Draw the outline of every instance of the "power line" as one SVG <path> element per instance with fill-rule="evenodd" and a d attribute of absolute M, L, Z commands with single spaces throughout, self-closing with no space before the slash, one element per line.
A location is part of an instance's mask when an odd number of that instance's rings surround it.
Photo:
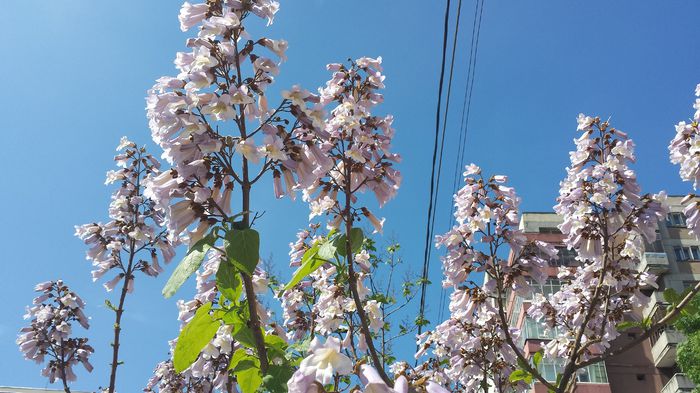
<path fill-rule="evenodd" d="M 432 220 L 435 184 L 436 166 L 440 128 L 440 118 L 445 69 L 449 25 L 450 5 L 450 0 L 447 0 L 445 10 L 443 40 L 441 68 L 438 89 L 438 98 L 436 114 L 435 136 L 432 160 L 432 165 L 430 187 L 429 203 L 427 215 L 423 269 L 422 273 L 421 294 L 419 317 L 424 318 L 426 283 L 428 272 L 430 252 L 431 237 L 430 230 L 430 224 Z M 422 333 L 422 322 L 418 327 L 418 334 Z"/>
<path fill-rule="evenodd" d="M 457 155 L 455 163 L 452 192 L 453 196 L 457 191 L 459 181 L 461 177 L 461 169 L 464 165 L 464 155 L 468 130 L 469 117 L 471 106 L 471 99 L 473 90 L 479 39 L 480 35 L 480 30 L 483 12 L 483 0 L 477 0 L 475 5 L 468 69 L 460 124 L 459 141 L 457 145 Z M 446 291 L 442 287 L 441 292 L 438 313 L 438 320 L 442 320 L 446 301 Z M 454 226 L 454 215 L 450 213 L 450 227 Z"/>

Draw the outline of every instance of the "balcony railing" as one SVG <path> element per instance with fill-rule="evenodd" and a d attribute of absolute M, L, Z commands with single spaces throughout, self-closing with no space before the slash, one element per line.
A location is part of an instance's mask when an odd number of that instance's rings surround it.
<path fill-rule="evenodd" d="M 643 318 L 647 318 L 653 315 L 659 307 L 663 306 L 668 304 L 663 297 L 663 293 L 660 291 L 654 291 L 651 296 L 648 304 L 642 308 L 642 314 Z"/>
<path fill-rule="evenodd" d="M 669 269 L 669 262 L 667 256 L 665 252 L 645 252 L 642 257 L 640 263 L 640 270 L 646 272 L 652 273 L 658 275 L 667 272 Z"/>
<path fill-rule="evenodd" d="M 684 374 L 678 373 L 673 375 L 673 376 L 662 389 L 660 393 L 689 393 L 693 391 L 695 387 L 694 383 Z"/>
<path fill-rule="evenodd" d="M 676 353 L 677 345 L 684 339 L 684 335 L 678 331 L 667 328 L 662 332 L 657 340 L 653 344 L 651 350 L 654 363 L 656 367 L 672 367 L 676 362 Z"/>

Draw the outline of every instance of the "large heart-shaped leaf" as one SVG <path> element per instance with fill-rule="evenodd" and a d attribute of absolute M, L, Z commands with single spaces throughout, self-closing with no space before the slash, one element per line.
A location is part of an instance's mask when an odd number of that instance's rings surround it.
<path fill-rule="evenodd" d="M 216 275 L 216 279 L 217 287 L 221 294 L 229 300 L 237 304 L 242 293 L 242 282 L 234 266 L 224 259 L 219 266 Z"/>
<path fill-rule="evenodd" d="M 350 232 L 351 249 L 354 254 L 360 251 L 363 243 L 364 237 L 363 231 L 359 228 L 352 228 Z M 346 255 L 346 234 L 341 234 L 343 235 L 338 236 L 334 242 L 337 249 L 338 255 L 345 257 Z"/>
<path fill-rule="evenodd" d="M 226 238 L 227 242 L 226 247 L 227 258 L 233 265 L 249 275 L 253 274 L 260 258 L 259 253 L 260 240 L 258 231 L 249 228 L 240 230 L 235 229 L 230 231 L 226 234 Z"/>

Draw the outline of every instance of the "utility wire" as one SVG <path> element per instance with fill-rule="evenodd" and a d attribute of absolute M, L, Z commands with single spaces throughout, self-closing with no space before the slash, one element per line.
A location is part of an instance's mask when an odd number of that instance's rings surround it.
<path fill-rule="evenodd" d="M 421 294 L 419 316 L 421 320 L 418 326 L 418 334 L 422 333 L 422 320 L 424 316 L 426 285 L 426 281 L 428 273 L 431 239 L 430 228 L 430 224 L 432 220 L 435 184 L 436 166 L 440 128 L 440 122 L 442 95 L 444 80 L 448 36 L 450 8 L 450 0 L 447 0 L 445 10 L 443 40 L 441 68 L 438 89 L 438 98 L 436 116 L 435 136 L 432 160 L 432 164 L 429 201 L 427 216 L 423 268 L 422 273 Z"/>
<path fill-rule="evenodd" d="M 420 317 L 424 319 L 425 303 L 431 252 L 432 248 L 431 239 L 433 238 L 438 201 L 441 174 L 444 151 L 444 146 L 447 120 L 451 95 L 456 51 L 461 13 L 462 0 L 458 1 L 454 35 L 452 45 L 451 58 L 445 109 L 443 119 L 441 133 L 440 129 L 441 101 L 445 67 L 447 47 L 447 39 L 449 27 L 449 10 L 450 2 L 448 0 L 447 5 L 443 43 L 443 52 L 439 92 L 438 105 L 436 116 L 436 134 L 433 158 L 431 180 L 431 191 L 426 240 L 424 255 L 424 262 L 421 286 Z M 440 139 L 440 144 L 439 159 L 436 159 L 437 146 L 439 133 L 441 134 Z M 418 334 L 422 333 L 422 324 L 418 325 Z M 436 161 L 438 166 L 436 176 L 435 172 L 435 167 Z"/>
<path fill-rule="evenodd" d="M 464 166 L 464 155 L 468 130 L 469 117 L 471 106 L 471 99 L 473 90 L 481 23 L 483 12 L 483 0 L 477 0 L 475 4 L 471 42 L 468 69 L 462 108 L 459 137 L 459 141 L 457 145 L 457 155 L 455 163 L 452 192 L 453 196 L 457 191 L 458 186 L 461 176 L 461 170 Z M 442 287 L 441 292 L 438 313 L 438 320 L 442 320 L 446 301 L 446 290 Z M 450 213 L 450 227 L 454 226 L 454 215 Z"/>

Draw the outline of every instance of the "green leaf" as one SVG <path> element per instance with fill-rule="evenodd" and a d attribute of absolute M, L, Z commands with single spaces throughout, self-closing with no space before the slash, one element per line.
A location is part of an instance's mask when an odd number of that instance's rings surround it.
<path fill-rule="evenodd" d="M 287 346 L 287 345 L 286 341 L 282 338 L 274 334 L 266 334 L 264 337 L 264 341 L 267 346 L 284 350 L 286 350 Z"/>
<path fill-rule="evenodd" d="M 255 337 L 252 330 L 245 324 L 237 326 L 232 333 L 233 337 L 239 342 L 249 348 L 256 348 Z"/>
<path fill-rule="evenodd" d="M 641 323 L 634 321 L 624 321 L 616 325 L 616 327 L 618 331 L 623 331 L 637 326 Z"/>
<path fill-rule="evenodd" d="M 228 242 L 226 246 L 227 259 L 235 266 L 249 275 L 252 275 L 260 259 L 259 252 L 260 241 L 258 232 L 252 229 L 248 229 L 238 230 L 234 229 L 226 234 L 226 239 Z"/>
<path fill-rule="evenodd" d="M 245 358 L 250 356 L 244 348 L 239 348 L 239 349 L 235 351 L 231 358 L 229 366 L 229 370 L 233 369 L 237 366 L 239 362 Z"/>
<path fill-rule="evenodd" d="M 362 229 L 358 228 L 352 228 L 350 232 L 351 250 L 354 254 L 361 250 L 364 238 Z M 337 249 L 338 255 L 345 257 L 346 255 L 346 235 L 345 234 L 338 236 L 334 242 Z"/>
<path fill-rule="evenodd" d="M 521 369 L 525 370 L 529 365 L 529 364 L 519 358 L 517 358 L 517 363 L 520 368 Z"/>
<path fill-rule="evenodd" d="M 515 370 L 510 374 L 509 379 L 510 382 L 516 382 L 522 380 L 527 380 L 529 376 L 531 383 L 531 380 L 532 376 L 527 372 L 523 370 L 519 369 Z M 530 382 L 525 381 L 528 383 Z"/>
<path fill-rule="evenodd" d="M 268 350 L 268 357 L 271 362 L 276 362 L 276 360 L 286 360 L 286 350 L 288 346 L 285 340 L 278 336 L 273 334 L 266 334 L 264 337 L 264 341 L 266 346 Z"/>
<path fill-rule="evenodd" d="M 322 259 L 329 261 L 334 259 L 336 255 L 336 251 L 337 251 L 336 247 L 333 243 L 329 241 L 322 244 L 319 248 L 317 256 Z"/>
<path fill-rule="evenodd" d="M 314 245 L 305 252 L 302 258 L 301 265 L 295 272 L 292 277 L 292 278 L 282 290 L 285 291 L 293 287 L 310 274 L 323 265 L 327 261 L 317 257 L 318 255 L 320 245 Z"/>
<path fill-rule="evenodd" d="M 212 236 L 206 236 L 194 244 L 172 274 L 161 292 L 165 298 L 170 298 L 183 284 L 200 266 L 206 254 L 215 242 L 215 238 Z"/>
<path fill-rule="evenodd" d="M 116 312 L 117 311 L 117 307 L 114 306 L 110 301 L 106 299 L 105 301 L 104 301 L 107 308 L 111 310 Z"/>
<path fill-rule="evenodd" d="M 184 327 L 179 336 L 173 356 L 173 364 L 176 371 L 181 372 L 190 366 L 198 357 L 203 349 L 212 339 L 220 325 L 219 321 L 213 319 L 209 314 L 211 307 L 211 303 L 206 303 L 199 308 L 190 322 Z"/>
<path fill-rule="evenodd" d="M 246 303 L 243 302 L 239 307 L 234 307 L 223 315 L 222 319 L 225 324 L 233 326 L 231 335 L 240 343 L 249 348 L 255 348 L 255 338 L 252 331 L 248 326 L 247 322 L 249 317 L 247 314 Z"/>
<path fill-rule="evenodd" d="M 236 304 L 238 303 L 242 293 L 242 283 L 238 274 L 238 273 L 233 265 L 224 260 L 220 264 L 216 276 L 216 281 L 218 289 L 224 297 Z"/>
<path fill-rule="evenodd" d="M 291 378 L 294 372 L 293 368 L 289 365 L 273 365 L 268 368 L 267 373 L 263 379 L 263 383 L 264 391 L 279 393 L 287 392 L 287 383 Z"/>
<path fill-rule="evenodd" d="M 229 370 L 232 370 L 243 393 L 254 393 L 260 386 L 262 382 L 262 378 L 260 368 L 260 362 L 256 357 L 250 354 L 244 348 L 239 348 L 232 356 L 229 366 Z"/>
<path fill-rule="evenodd" d="M 543 356 L 541 351 L 537 351 L 533 356 L 533 361 L 535 368 L 538 368 L 540 363 L 542 360 Z"/>
<path fill-rule="evenodd" d="M 233 374 L 235 375 L 238 385 L 241 389 L 242 393 L 255 393 L 262 383 L 262 376 L 258 359 L 248 354 L 248 357 L 241 359 L 233 369 Z"/>
<path fill-rule="evenodd" d="M 693 299 L 685 305 L 681 311 L 685 316 L 693 316 L 697 315 L 700 310 L 700 303 L 697 301 L 692 301 L 696 299 Z M 683 297 L 688 296 L 685 293 Z"/>

